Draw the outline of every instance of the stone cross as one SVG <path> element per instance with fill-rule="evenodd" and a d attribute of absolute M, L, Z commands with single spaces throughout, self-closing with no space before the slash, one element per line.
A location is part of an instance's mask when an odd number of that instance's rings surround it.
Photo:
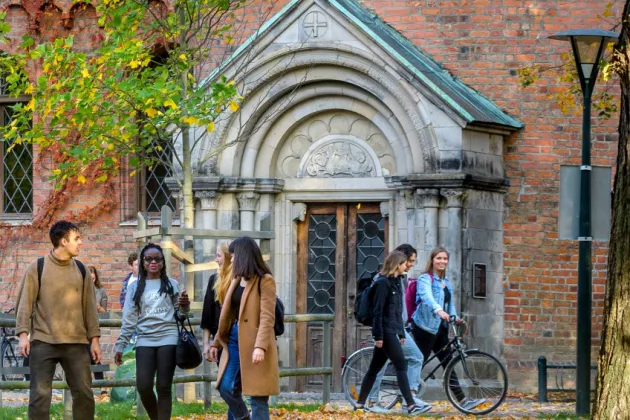
<path fill-rule="evenodd" d="M 317 11 L 314 11 L 307 14 L 304 19 L 303 26 L 305 31 L 308 36 L 312 36 L 315 38 L 317 38 L 324 35 L 327 29 L 327 24 L 326 17 L 321 13 Z M 320 34 L 320 28 L 322 29 Z"/>

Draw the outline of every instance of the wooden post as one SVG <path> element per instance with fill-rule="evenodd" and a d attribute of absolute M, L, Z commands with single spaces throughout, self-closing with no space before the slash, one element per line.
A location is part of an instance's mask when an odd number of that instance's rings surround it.
<path fill-rule="evenodd" d="M 324 367 L 332 367 L 331 354 L 331 321 L 323 321 L 323 363 Z M 323 376 L 323 385 L 322 398 L 323 404 L 327 404 L 330 400 L 331 382 L 331 376 L 332 375 L 328 374 Z"/>
<path fill-rule="evenodd" d="M 163 242 L 168 241 L 169 243 L 172 239 L 170 232 L 172 226 L 172 212 L 171 208 L 165 205 L 161 209 L 161 241 Z M 168 276 L 171 277 L 172 273 L 172 253 L 170 248 L 163 249 L 165 261 L 165 265 L 166 271 Z"/>
<path fill-rule="evenodd" d="M 212 404 L 212 383 L 209 381 L 203 381 L 204 395 L 204 409 L 209 410 Z M 203 372 L 204 376 L 209 376 L 211 373 L 211 363 L 204 359 L 203 362 Z"/>

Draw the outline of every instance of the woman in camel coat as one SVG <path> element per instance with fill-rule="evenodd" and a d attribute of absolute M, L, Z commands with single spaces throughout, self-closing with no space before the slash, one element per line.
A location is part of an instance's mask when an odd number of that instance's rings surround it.
<path fill-rule="evenodd" d="M 233 270 L 234 278 L 226 295 L 219 320 L 219 328 L 211 349 L 211 359 L 216 360 L 219 348 L 228 350 L 222 352 L 217 379 L 217 386 L 221 395 L 228 405 L 230 413 L 236 420 L 249 419 L 250 415 L 242 396 L 251 396 L 252 420 L 269 420 L 268 396 L 279 394 L 279 375 L 276 339 L 274 333 L 276 294 L 275 282 L 257 244 L 250 237 L 238 238 L 230 244 L 229 251 L 233 256 Z"/>

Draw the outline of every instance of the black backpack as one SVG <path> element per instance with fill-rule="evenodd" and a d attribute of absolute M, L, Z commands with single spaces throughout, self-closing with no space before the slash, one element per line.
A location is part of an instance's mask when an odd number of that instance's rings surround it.
<path fill-rule="evenodd" d="M 281 299 L 276 296 L 275 314 L 274 329 L 274 335 L 277 337 L 282 335 L 285 331 L 284 320 L 285 308 L 283 303 Z M 259 298 L 261 295 L 261 283 L 262 279 L 260 277 L 258 284 Z"/>
<path fill-rule="evenodd" d="M 357 295 L 355 301 L 354 315 L 357 322 L 365 326 L 372 326 L 372 291 L 373 281 L 371 277 L 364 277 L 358 281 L 357 288 Z"/>

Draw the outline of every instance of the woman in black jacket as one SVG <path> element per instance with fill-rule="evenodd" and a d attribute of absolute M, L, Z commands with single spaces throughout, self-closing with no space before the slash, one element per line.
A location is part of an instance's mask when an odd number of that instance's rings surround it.
<path fill-rule="evenodd" d="M 378 278 L 372 286 L 372 332 L 375 343 L 372 361 L 362 382 L 360 394 L 357 403 L 356 409 L 363 409 L 367 398 L 372 388 L 378 373 L 389 358 L 395 367 L 399 388 L 407 404 L 407 413 L 411 415 L 419 415 L 425 411 L 417 406 L 410 389 L 407 374 L 407 362 L 404 356 L 401 345 L 405 339 L 405 333 L 402 316 L 404 293 L 402 289 L 400 276 L 407 270 L 407 256 L 399 251 L 393 251 L 386 258 Z"/>
<path fill-rule="evenodd" d="M 229 243 L 223 242 L 217 248 L 215 260 L 219 267 L 218 272 L 212 275 L 209 280 L 204 300 L 202 315 L 200 325 L 203 331 L 203 354 L 206 360 L 210 360 L 209 356 L 210 344 L 217 332 L 221 309 L 232 279 L 232 256 L 228 251 Z"/>

